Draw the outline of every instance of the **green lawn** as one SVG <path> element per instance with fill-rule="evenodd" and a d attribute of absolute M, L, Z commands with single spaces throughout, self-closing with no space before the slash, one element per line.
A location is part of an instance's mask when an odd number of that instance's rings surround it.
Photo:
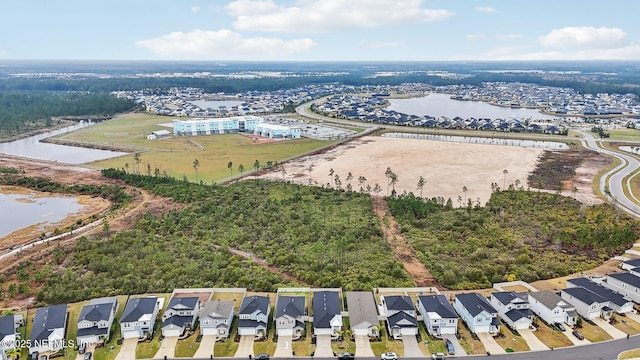
<path fill-rule="evenodd" d="M 197 328 L 185 339 L 178 340 L 175 350 L 175 358 L 188 357 L 193 357 L 193 356 L 199 347 L 200 344 L 196 342 L 196 340 L 200 332 L 199 327 L 195 327 Z"/>
<path fill-rule="evenodd" d="M 615 140 L 640 140 L 640 129 L 636 129 L 618 128 L 619 129 L 607 130 L 605 131 L 610 134 L 610 139 Z"/>
<path fill-rule="evenodd" d="M 216 342 L 214 349 L 214 357 L 233 357 L 238 349 L 239 343 L 234 341 L 237 334 L 237 325 L 238 319 L 235 317 L 231 325 L 231 332 L 228 338 L 223 341 Z"/>
<path fill-rule="evenodd" d="M 154 130 L 167 129 L 156 124 L 171 122 L 172 118 L 139 114 L 128 114 L 121 117 L 60 136 L 64 140 L 118 147 L 141 153 L 137 164 L 133 153 L 117 158 L 92 163 L 91 166 L 98 168 L 124 168 L 131 172 L 154 173 L 157 167 L 159 173 L 182 179 L 185 175 L 190 181 L 196 181 L 196 170 L 193 165 L 196 158 L 199 163 L 197 170 L 197 180 L 207 183 L 218 181 L 240 174 L 239 165 L 243 165 L 245 174 L 253 170 L 256 159 L 264 166 L 267 162 L 280 162 L 336 143 L 303 138 L 266 144 L 253 144 L 250 137 L 235 134 L 182 137 L 154 140 L 146 140 L 146 134 Z M 233 168 L 227 168 L 230 161 Z"/>

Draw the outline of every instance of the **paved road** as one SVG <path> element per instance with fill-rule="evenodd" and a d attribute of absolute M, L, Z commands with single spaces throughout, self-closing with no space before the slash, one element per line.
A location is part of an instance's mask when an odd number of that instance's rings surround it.
<path fill-rule="evenodd" d="M 631 215 L 636 217 L 640 217 L 640 207 L 634 201 L 638 201 L 631 191 L 630 179 L 624 179 L 640 167 L 640 161 L 634 157 L 622 151 L 613 151 L 600 147 L 600 140 L 595 138 L 592 134 L 583 131 L 579 131 L 585 138 L 580 140 L 585 147 L 592 150 L 615 157 L 620 160 L 620 164 L 603 175 L 599 188 L 602 193 L 606 195 L 609 201 Z M 630 192 L 632 199 L 625 194 L 625 190 Z M 609 195 L 604 191 L 608 189 Z"/>

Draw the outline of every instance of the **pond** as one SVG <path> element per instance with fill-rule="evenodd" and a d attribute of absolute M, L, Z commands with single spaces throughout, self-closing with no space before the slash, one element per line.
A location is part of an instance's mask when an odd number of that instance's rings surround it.
<path fill-rule="evenodd" d="M 83 206 L 79 203 L 78 198 L 61 196 L 52 196 L 34 192 L 22 193 L 13 193 L 9 191 L 0 194 L 0 207 L 2 211 L 3 220 L 0 223 L 0 239 L 15 231 L 35 225 L 37 225 L 43 230 L 45 226 L 53 224 L 62 220 L 70 214 L 80 211 Z M 5 189 L 0 188 L 0 191 L 5 191 Z"/>

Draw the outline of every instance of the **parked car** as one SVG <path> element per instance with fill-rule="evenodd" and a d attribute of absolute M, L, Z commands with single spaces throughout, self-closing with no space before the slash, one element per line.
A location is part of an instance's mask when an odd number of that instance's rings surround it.
<path fill-rule="evenodd" d="M 265 353 L 261 354 L 255 356 L 255 360 L 269 360 L 269 355 Z"/>
<path fill-rule="evenodd" d="M 397 360 L 398 358 L 398 357 L 397 353 L 393 352 L 386 352 L 381 355 L 381 359 L 384 360 Z"/>
<path fill-rule="evenodd" d="M 584 340 L 584 336 L 577 330 L 573 330 L 572 333 L 574 336 L 580 340 Z"/>
<path fill-rule="evenodd" d="M 443 353 L 434 353 L 436 354 L 432 354 L 432 359 L 439 360 L 444 360 L 445 358 L 445 354 Z"/>
<path fill-rule="evenodd" d="M 79 345 L 78 352 L 80 354 L 84 354 L 86 351 L 86 343 L 82 343 Z"/>
<path fill-rule="evenodd" d="M 558 322 L 557 322 L 554 324 L 559 330 L 564 332 L 566 329 L 563 324 L 562 324 Z"/>
<path fill-rule="evenodd" d="M 39 358 L 39 353 L 40 352 L 36 351 L 30 354 L 31 358 L 30 356 L 31 360 L 38 360 Z"/>
<path fill-rule="evenodd" d="M 92 352 L 86 352 L 84 355 L 84 360 L 91 360 L 92 356 Z"/>
<path fill-rule="evenodd" d="M 346 352 L 339 354 L 338 357 L 339 360 L 351 360 L 355 358 L 354 355 L 348 352 Z"/>
<path fill-rule="evenodd" d="M 445 344 L 447 348 L 447 350 L 449 355 L 454 355 L 455 353 L 455 349 L 453 343 L 448 339 L 445 340 Z"/>

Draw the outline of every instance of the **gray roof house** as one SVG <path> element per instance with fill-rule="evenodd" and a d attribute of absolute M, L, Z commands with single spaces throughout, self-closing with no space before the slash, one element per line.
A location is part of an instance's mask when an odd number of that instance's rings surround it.
<path fill-rule="evenodd" d="M 476 333 L 488 333 L 492 334 L 500 332 L 500 323 L 497 317 L 497 310 L 489 303 L 487 299 L 478 293 L 458 294 L 455 298 L 453 306 L 462 319 L 467 325 L 471 332 Z"/>
<path fill-rule="evenodd" d="M 620 273 L 615 273 L 608 275 L 606 279 L 602 284 L 604 286 L 628 298 L 637 303 L 640 303 L 640 277 L 637 276 L 629 272 L 624 272 Z"/>
<path fill-rule="evenodd" d="M 162 333 L 164 337 L 175 336 L 180 336 L 189 328 L 195 327 L 200 310 L 200 302 L 198 297 L 172 297 L 169 302 L 162 316 Z"/>
<path fill-rule="evenodd" d="M 380 336 L 379 328 L 380 324 L 378 316 L 378 312 L 374 297 L 372 292 L 358 291 L 350 291 L 346 293 L 346 300 L 347 304 L 350 327 L 352 329 L 354 336 L 365 336 L 377 338 Z"/>
<path fill-rule="evenodd" d="M 549 324 L 557 323 L 565 323 L 572 326 L 576 323 L 578 316 L 575 307 L 553 292 L 546 290 L 535 292 L 530 292 L 527 294 L 531 310 L 544 321 Z"/>
<path fill-rule="evenodd" d="M 261 338 L 265 336 L 267 332 L 268 319 L 270 308 L 270 302 L 268 297 L 264 296 L 250 296 L 243 299 L 238 315 L 239 320 L 238 325 L 238 334 L 242 336 L 247 335 L 252 335 Z"/>
<path fill-rule="evenodd" d="M 529 329 L 533 322 L 533 317 L 534 315 L 530 308 L 527 295 L 518 293 L 511 291 L 506 292 L 495 292 L 490 295 L 490 303 L 495 308 L 502 319 L 511 329 L 519 330 L 524 329 Z"/>
<path fill-rule="evenodd" d="M 121 331 L 123 339 L 132 338 L 144 338 L 153 334 L 153 330 L 160 306 L 161 300 L 154 296 L 148 297 L 130 298 L 127 303 L 120 320 Z"/>
<path fill-rule="evenodd" d="M 444 295 L 424 295 L 419 296 L 417 305 L 419 313 L 422 315 L 425 326 L 430 335 L 440 337 L 443 335 L 453 334 L 457 334 L 458 315 Z"/>
<path fill-rule="evenodd" d="M 20 335 L 18 332 L 18 328 L 24 325 L 23 316 L 20 314 L 15 314 L 11 315 L 0 316 L 0 360 L 6 360 L 7 356 L 6 352 L 16 349 L 18 344 L 17 341 L 20 340 Z"/>
<path fill-rule="evenodd" d="M 305 322 L 307 315 L 304 296 L 288 296 L 284 295 L 277 298 L 274 319 L 278 336 L 292 336 L 294 340 L 301 337 L 305 329 Z"/>
<path fill-rule="evenodd" d="M 207 301 L 200 312 L 200 331 L 201 335 L 215 335 L 221 338 L 226 338 L 229 336 L 230 330 L 234 315 L 234 311 L 235 301 L 228 300 L 230 301 Z"/>
<path fill-rule="evenodd" d="M 584 277 L 576 278 L 567 280 L 566 285 L 568 287 L 574 287 L 579 286 L 599 295 L 608 300 L 608 304 L 606 305 L 618 313 L 625 313 L 633 310 L 633 302 L 620 294 L 612 290 L 590 280 Z"/>
<path fill-rule="evenodd" d="M 386 319 L 387 326 L 389 331 L 389 335 L 394 337 L 394 339 L 400 339 L 404 336 L 413 336 L 417 335 L 418 331 L 417 316 L 415 308 L 409 296 L 397 296 L 383 296 L 382 299 L 383 308 Z"/>
<path fill-rule="evenodd" d="M 56 352 L 63 349 L 65 344 L 65 336 L 67 315 L 67 304 L 44 307 L 37 309 L 33 322 L 30 336 L 29 353 L 37 352 Z"/>
<path fill-rule="evenodd" d="M 333 337 L 338 337 L 338 331 L 342 330 L 343 323 L 341 313 L 341 303 L 339 297 L 339 293 L 336 291 L 315 291 L 313 295 L 312 303 L 313 307 L 313 327 L 314 335 L 330 335 Z"/>
<path fill-rule="evenodd" d="M 609 300 L 582 287 L 572 287 L 561 290 L 561 298 L 574 306 L 578 314 L 587 319 L 592 320 L 601 316 L 606 319 L 610 318 L 611 314 L 613 310 L 607 306 Z"/>
<path fill-rule="evenodd" d="M 83 307 L 77 321 L 77 344 L 88 344 L 105 342 L 109 340 L 111 328 L 114 320 L 117 309 L 117 301 L 115 297 L 107 297 L 91 300 L 89 304 Z"/>

